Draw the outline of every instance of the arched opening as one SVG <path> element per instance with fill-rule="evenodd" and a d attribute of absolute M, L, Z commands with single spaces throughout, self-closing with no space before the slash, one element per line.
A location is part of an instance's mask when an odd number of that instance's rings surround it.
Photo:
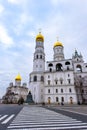
<path fill-rule="evenodd" d="M 40 55 L 40 59 L 42 59 L 42 55 Z"/>
<path fill-rule="evenodd" d="M 61 89 L 61 93 L 63 93 L 63 89 Z"/>
<path fill-rule="evenodd" d="M 62 66 L 63 65 L 59 63 L 57 64 L 56 65 L 56 71 L 62 71 L 63 70 Z"/>
<path fill-rule="evenodd" d="M 37 80 L 37 76 L 34 76 L 33 81 L 36 82 Z"/>
<path fill-rule="evenodd" d="M 59 84 L 58 83 L 58 80 L 56 78 L 55 80 L 55 85 Z"/>
<path fill-rule="evenodd" d="M 72 91 L 70 87 L 69 90 L 70 94 Z"/>
<path fill-rule="evenodd" d="M 63 80 L 64 79 L 60 78 L 60 84 L 63 84 Z"/>
<path fill-rule="evenodd" d="M 82 95 L 84 93 L 84 89 L 82 89 Z"/>
<path fill-rule="evenodd" d="M 64 63 L 66 64 L 64 65 L 70 65 L 70 62 L 68 61 Z"/>
<path fill-rule="evenodd" d="M 52 68 L 50 68 L 49 71 L 52 72 Z"/>
<path fill-rule="evenodd" d="M 47 66 L 52 67 L 54 65 L 51 63 Z"/>
<path fill-rule="evenodd" d="M 81 65 L 78 65 L 76 66 L 77 72 L 82 72 L 82 68 Z"/>
<path fill-rule="evenodd" d="M 73 104 L 73 99 L 74 98 L 70 97 L 70 104 Z"/>
<path fill-rule="evenodd" d="M 61 102 L 64 102 L 64 97 L 61 97 Z"/>
<path fill-rule="evenodd" d="M 44 82 L 44 78 L 45 77 L 41 76 L 41 81 Z"/>
<path fill-rule="evenodd" d="M 67 70 L 70 70 L 69 67 L 70 66 L 67 66 Z"/>
<path fill-rule="evenodd" d="M 56 102 L 59 102 L 59 99 L 60 98 L 56 97 Z"/>
<path fill-rule="evenodd" d="M 48 104 L 52 103 L 51 102 L 51 97 L 48 97 Z"/>
<path fill-rule="evenodd" d="M 36 55 L 36 59 L 38 59 L 38 55 Z"/>

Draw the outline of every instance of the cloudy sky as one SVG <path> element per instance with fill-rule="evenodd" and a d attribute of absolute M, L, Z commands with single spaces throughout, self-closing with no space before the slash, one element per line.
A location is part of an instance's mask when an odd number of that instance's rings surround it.
<path fill-rule="evenodd" d="M 52 60 L 53 58 L 53 45 L 56 41 L 58 36 L 60 41 L 63 43 L 65 56 L 67 58 L 71 58 L 73 53 L 74 53 L 75 48 L 77 49 L 79 53 L 81 52 L 84 58 L 84 61 L 87 62 L 87 9 L 87 0 L 0 0 L 0 97 L 2 97 L 5 93 L 6 89 L 8 86 L 10 82 L 14 82 L 15 77 L 19 72 L 22 77 L 22 82 L 27 82 L 28 84 L 29 74 L 32 70 L 33 60 L 33 55 L 35 47 L 35 38 L 38 33 L 39 28 L 43 29 L 42 30 L 42 34 L 44 35 L 45 42 L 44 43 L 45 46 L 46 60 Z"/>

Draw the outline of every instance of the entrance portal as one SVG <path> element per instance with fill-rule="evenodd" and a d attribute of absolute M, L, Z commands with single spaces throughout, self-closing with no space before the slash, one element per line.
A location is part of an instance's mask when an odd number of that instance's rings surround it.
<path fill-rule="evenodd" d="M 74 98 L 70 97 L 70 104 L 73 104 L 73 99 Z"/>

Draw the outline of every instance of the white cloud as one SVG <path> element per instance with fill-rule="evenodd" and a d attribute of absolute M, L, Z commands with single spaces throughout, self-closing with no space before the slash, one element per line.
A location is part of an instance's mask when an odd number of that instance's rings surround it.
<path fill-rule="evenodd" d="M 0 71 L 0 75 L 4 73 L 1 69 Z"/>
<path fill-rule="evenodd" d="M 20 5 L 24 7 L 28 5 L 26 4 L 32 2 L 32 0 L 6 0 L 9 2 L 7 3 L 18 5 Z"/>
<path fill-rule="evenodd" d="M 34 21 L 33 16 L 28 13 L 30 12 L 27 13 L 24 9 L 23 12 L 19 15 L 18 19 L 15 20 L 15 28 L 13 28 L 13 29 L 17 36 L 18 34 L 18 36 L 22 33 L 24 33 L 24 29 L 27 28 L 25 27 L 29 25 L 27 24 L 30 24 Z"/>
<path fill-rule="evenodd" d="M 0 14 L 4 11 L 4 7 L 0 4 Z"/>
<path fill-rule="evenodd" d="M 0 25 L 0 44 L 2 44 L 6 47 L 9 47 L 14 43 L 12 38 L 10 37 L 6 28 L 2 25 Z"/>
<path fill-rule="evenodd" d="M 16 4 L 18 4 L 22 1 L 20 0 L 8 0 L 9 3 Z"/>
<path fill-rule="evenodd" d="M 34 38 L 36 35 L 34 31 L 29 31 L 28 30 L 27 35 Z"/>
<path fill-rule="evenodd" d="M 57 5 L 59 0 L 51 0 L 52 5 L 56 6 Z"/>
<path fill-rule="evenodd" d="M 25 12 L 21 14 L 20 17 L 20 23 L 22 24 L 26 24 L 28 22 L 32 22 L 33 21 L 33 17 L 30 15 L 28 14 L 27 16 L 26 12 Z M 29 16 L 28 17 L 28 15 L 29 15 Z"/>

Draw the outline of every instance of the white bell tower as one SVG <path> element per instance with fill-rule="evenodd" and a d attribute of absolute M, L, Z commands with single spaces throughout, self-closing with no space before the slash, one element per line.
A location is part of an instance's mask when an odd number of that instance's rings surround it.
<path fill-rule="evenodd" d="M 36 43 L 34 55 L 33 62 L 33 71 L 36 71 L 34 72 L 38 71 L 37 72 L 42 71 L 46 70 L 45 69 L 45 59 L 44 46 L 44 38 L 41 33 L 40 31 L 39 33 L 36 37 Z"/>
<path fill-rule="evenodd" d="M 33 99 L 34 102 L 37 103 L 42 103 L 44 100 L 44 95 L 43 97 L 44 91 L 44 78 L 45 64 L 45 60 L 44 45 L 44 38 L 42 34 L 41 33 L 40 31 L 39 33 L 36 37 L 36 43 L 34 55 L 33 60 L 33 72 L 30 73 L 29 90 L 30 89 Z"/>
<path fill-rule="evenodd" d="M 54 61 L 57 61 L 65 59 L 64 58 L 64 54 L 63 50 L 64 48 L 61 42 L 58 41 L 54 43 L 54 48 L 53 46 L 54 54 Z"/>

